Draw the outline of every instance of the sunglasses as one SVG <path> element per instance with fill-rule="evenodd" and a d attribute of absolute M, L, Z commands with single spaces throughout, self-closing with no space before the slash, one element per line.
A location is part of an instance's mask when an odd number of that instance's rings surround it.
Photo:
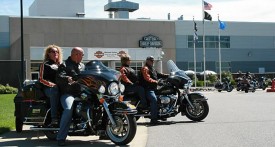
<path fill-rule="evenodd" d="M 60 53 L 58 51 L 52 50 L 51 49 L 50 53 Z"/>

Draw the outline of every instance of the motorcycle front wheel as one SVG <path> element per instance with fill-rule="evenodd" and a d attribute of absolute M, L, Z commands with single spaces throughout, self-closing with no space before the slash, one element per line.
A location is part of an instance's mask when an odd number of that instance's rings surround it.
<path fill-rule="evenodd" d="M 114 126 L 112 126 L 110 119 L 106 128 L 106 132 L 111 141 L 117 145 L 125 145 L 131 142 L 135 136 L 137 127 L 136 120 L 134 116 L 135 115 L 128 115 L 125 114 L 121 115 L 113 115 L 113 119 L 115 120 L 116 125 Z"/>
<path fill-rule="evenodd" d="M 200 121 L 207 117 L 207 116 L 209 112 L 209 106 L 207 102 L 208 101 L 193 101 L 191 102 L 194 107 L 193 109 L 187 102 L 186 109 L 186 117 L 190 119 L 191 120 L 196 121 Z"/>
<path fill-rule="evenodd" d="M 231 84 L 227 90 L 227 92 L 231 92 L 234 88 Z"/>

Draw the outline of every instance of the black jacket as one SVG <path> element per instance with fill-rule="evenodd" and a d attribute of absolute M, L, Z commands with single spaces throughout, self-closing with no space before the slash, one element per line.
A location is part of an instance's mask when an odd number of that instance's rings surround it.
<path fill-rule="evenodd" d="M 74 84 L 70 85 L 68 83 L 68 77 L 72 77 L 73 80 L 77 80 L 77 77 L 80 73 L 82 71 L 85 69 L 85 65 L 82 63 L 76 63 L 69 57 L 66 61 L 61 64 L 58 69 L 57 76 L 56 81 L 57 79 L 57 84 L 61 92 L 61 94 L 66 94 L 64 93 L 71 94 L 74 96 L 78 95 L 80 91 L 80 88 L 78 84 Z"/>
<path fill-rule="evenodd" d="M 52 60 L 48 60 L 44 62 L 40 65 L 39 80 L 39 82 L 43 84 L 44 86 L 49 87 L 54 87 L 56 84 L 56 75 L 58 68 L 59 65 L 57 64 Z"/>
<path fill-rule="evenodd" d="M 139 75 L 141 84 L 145 89 L 154 90 L 157 88 L 157 80 L 160 78 L 167 78 L 168 76 L 168 74 L 165 74 L 157 72 L 154 68 L 146 64 L 142 67 L 142 68 Z"/>
<path fill-rule="evenodd" d="M 122 65 L 120 69 L 121 77 L 121 83 L 125 85 L 126 86 L 138 83 L 138 77 L 135 73 L 135 70 L 132 68 L 128 66 L 130 65 Z"/>

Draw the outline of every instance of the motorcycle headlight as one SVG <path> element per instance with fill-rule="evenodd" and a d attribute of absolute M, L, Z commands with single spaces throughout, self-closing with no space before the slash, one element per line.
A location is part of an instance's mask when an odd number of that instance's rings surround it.
<path fill-rule="evenodd" d="M 125 86 L 122 84 L 120 84 L 120 92 L 122 92 L 122 94 L 125 90 Z"/>
<path fill-rule="evenodd" d="M 105 87 L 101 85 L 99 89 L 98 90 L 99 93 L 104 94 L 105 92 Z"/>
<path fill-rule="evenodd" d="M 113 82 L 109 85 L 108 90 L 109 94 L 114 95 L 118 94 L 119 92 L 119 87 L 117 83 Z"/>

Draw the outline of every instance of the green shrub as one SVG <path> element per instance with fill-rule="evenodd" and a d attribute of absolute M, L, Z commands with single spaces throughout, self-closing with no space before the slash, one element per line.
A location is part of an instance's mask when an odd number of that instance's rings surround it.
<path fill-rule="evenodd" d="M 15 122 L 14 111 L 15 107 L 13 99 L 14 99 L 15 95 L 16 94 L 0 94 L 0 127 L 0 134 L 2 134 L 11 130 L 14 130 L 15 128 Z"/>
<path fill-rule="evenodd" d="M 0 84 L 0 94 L 16 94 L 18 91 L 18 89 L 10 86 L 8 84 L 5 86 Z"/>

